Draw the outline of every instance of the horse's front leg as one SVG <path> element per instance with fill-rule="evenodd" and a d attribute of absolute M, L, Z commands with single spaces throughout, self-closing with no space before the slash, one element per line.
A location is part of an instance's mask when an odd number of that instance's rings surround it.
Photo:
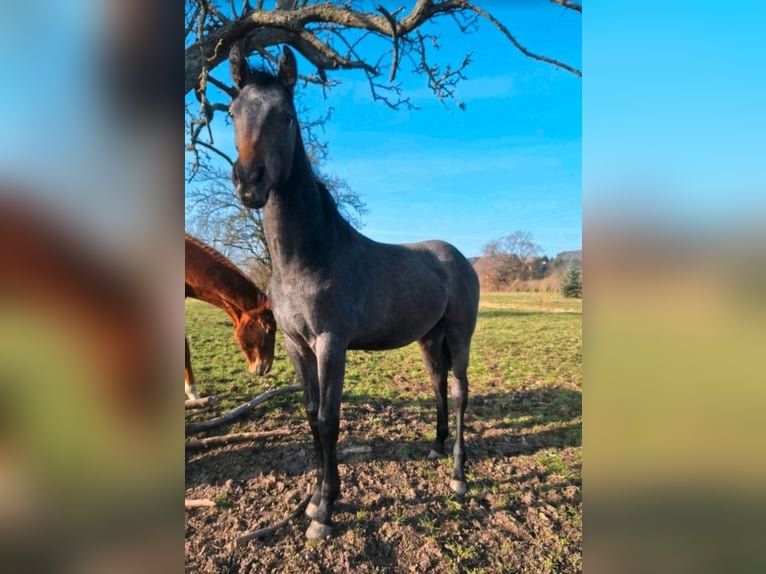
<path fill-rule="evenodd" d="M 322 444 L 319 432 L 318 418 L 319 404 L 319 381 L 317 371 L 317 360 L 315 354 L 308 348 L 292 341 L 289 337 L 285 337 L 286 350 L 289 358 L 304 388 L 304 396 L 307 415 L 313 439 L 316 461 L 316 486 L 310 502 L 306 510 L 306 514 L 313 519 L 321 499 L 321 490 L 324 473 L 324 461 Z"/>
<path fill-rule="evenodd" d="M 346 354 L 346 345 L 335 337 L 326 335 L 318 338 L 316 346 L 319 386 L 318 432 L 322 447 L 323 467 L 323 478 L 319 503 L 311 512 L 312 521 L 306 533 L 307 538 L 312 539 L 328 537 L 332 531 L 331 517 L 334 504 L 340 492 L 340 487 L 337 463 L 337 452 L 336 448 L 340 423 L 340 413 Z"/>
<path fill-rule="evenodd" d="M 185 393 L 188 399 L 193 400 L 199 399 L 200 397 L 197 390 L 191 365 L 190 355 L 190 351 L 188 343 L 188 338 L 185 338 L 185 370 L 184 374 L 185 386 Z"/>

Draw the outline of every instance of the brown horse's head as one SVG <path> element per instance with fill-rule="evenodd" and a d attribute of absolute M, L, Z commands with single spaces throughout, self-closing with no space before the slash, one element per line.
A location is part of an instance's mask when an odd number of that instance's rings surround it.
<path fill-rule="evenodd" d="M 264 375 L 269 372 L 273 361 L 276 331 L 276 323 L 268 302 L 261 307 L 245 311 L 235 325 L 235 337 L 247 360 L 249 372 L 259 375 Z"/>

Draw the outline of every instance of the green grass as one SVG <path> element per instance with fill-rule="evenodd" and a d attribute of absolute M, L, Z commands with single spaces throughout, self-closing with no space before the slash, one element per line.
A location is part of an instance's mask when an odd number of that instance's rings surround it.
<path fill-rule="evenodd" d="M 469 371 L 471 410 L 486 418 L 497 418 L 517 433 L 530 435 L 555 431 L 548 446 L 561 447 L 580 443 L 582 323 L 581 318 L 582 301 L 548 293 L 490 293 L 482 295 L 478 325 L 473 339 Z M 221 396 L 220 412 L 254 397 L 268 388 L 296 383 L 297 379 L 286 357 L 282 335 L 278 334 L 275 360 L 271 372 L 263 378 L 247 373 L 244 359 L 234 339 L 231 323 L 223 311 L 195 300 L 186 299 L 186 328 L 197 385 L 203 395 Z M 403 348 L 385 352 L 349 351 L 344 390 L 344 416 L 353 413 L 363 414 L 371 423 L 385 427 L 390 418 L 389 410 L 407 409 L 413 416 L 429 420 L 433 417 L 433 393 L 422 365 L 418 346 L 413 344 Z M 274 398 L 263 408 L 277 415 L 302 417 L 302 398 L 295 394 Z M 411 426 L 398 429 L 399 438 L 413 440 L 420 438 L 420 430 Z M 427 439 L 432 440 L 434 432 L 430 429 Z"/>

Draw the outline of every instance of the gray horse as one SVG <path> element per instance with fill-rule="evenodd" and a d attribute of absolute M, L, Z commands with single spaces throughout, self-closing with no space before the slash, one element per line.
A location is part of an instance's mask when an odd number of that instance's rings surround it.
<path fill-rule="evenodd" d="M 473 267 L 456 248 L 439 240 L 397 246 L 375 242 L 357 232 L 340 214 L 330 193 L 315 177 L 303 145 L 292 98 L 297 74 L 295 55 L 286 46 L 280 58 L 277 75 L 251 70 L 237 45 L 229 53 L 232 78 L 239 91 L 230 108 L 238 152 L 232 175 L 239 199 L 246 207 L 263 210 L 263 224 L 273 266 L 270 297 L 277 322 L 284 332 L 288 355 L 305 388 L 306 407 L 315 447 L 317 463 L 317 485 L 305 514 L 312 519 L 306 535 L 309 539 L 328 537 L 332 531 L 331 513 L 339 492 L 336 448 L 347 349 L 380 350 L 398 348 L 417 340 L 437 398 L 437 432 L 430 458 L 444 455 L 447 432 L 447 381 L 449 368 L 455 375 L 450 387 L 456 414 L 456 435 L 451 488 L 460 495 L 465 493 L 463 420 L 467 402 L 469 349 L 478 311 L 479 283 Z"/>

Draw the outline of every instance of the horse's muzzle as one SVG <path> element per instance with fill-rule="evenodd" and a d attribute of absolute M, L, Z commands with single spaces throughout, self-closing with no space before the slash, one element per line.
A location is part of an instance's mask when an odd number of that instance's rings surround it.
<path fill-rule="evenodd" d="M 266 375 L 270 371 L 271 363 L 267 361 L 254 361 L 248 365 L 248 371 L 252 374 L 260 376 Z"/>
<path fill-rule="evenodd" d="M 240 201 L 245 207 L 253 209 L 259 209 L 265 206 L 268 198 L 268 190 L 262 193 L 258 193 L 252 186 L 245 187 L 241 182 L 237 187 L 237 195 Z"/>
<path fill-rule="evenodd" d="M 241 203 L 246 207 L 254 209 L 259 209 L 264 206 L 268 198 L 268 188 L 265 182 L 266 171 L 264 166 L 260 164 L 256 164 L 252 169 L 246 171 L 238 161 L 233 165 L 232 180 L 236 188 L 237 195 Z"/>

